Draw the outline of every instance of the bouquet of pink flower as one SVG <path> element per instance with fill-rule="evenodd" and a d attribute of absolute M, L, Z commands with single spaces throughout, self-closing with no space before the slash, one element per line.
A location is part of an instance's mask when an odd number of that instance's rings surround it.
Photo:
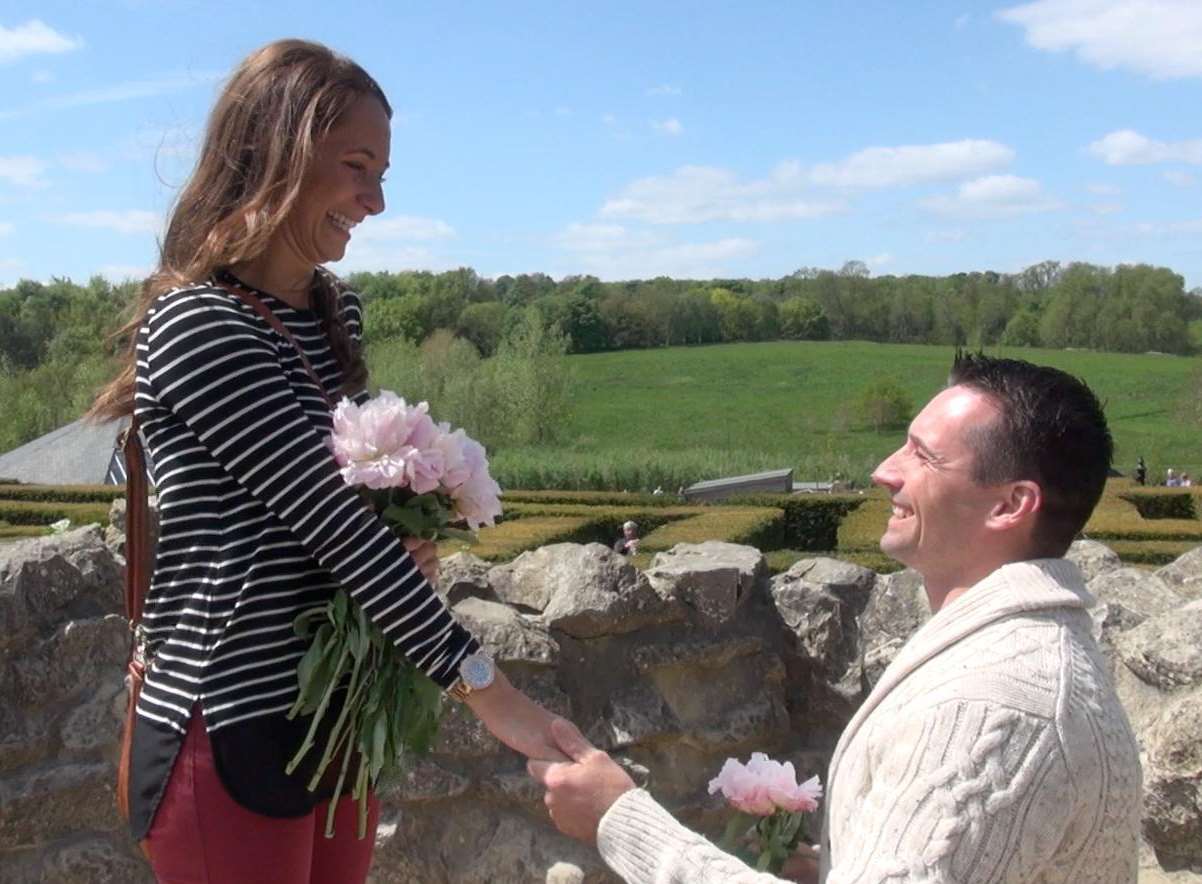
<path fill-rule="evenodd" d="M 351 793 L 359 800 L 359 838 L 365 835 L 368 791 L 382 775 L 404 769 L 408 755 L 427 752 L 436 734 L 442 706 L 442 691 L 400 654 L 344 590 L 338 590 L 328 604 L 304 612 L 296 618 L 296 633 L 312 642 L 298 666 L 298 696 L 288 716 L 313 715 L 308 733 L 286 769 L 291 775 L 314 746 L 318 728 L 339 688 L 346 695 L 307 787 L 315 791 L 336 755 L 342 754 L 335 794 L 340 794 L 354 756 L 359 756 Z M 344 480 L 358 489 L 397 535 L 436 539 L 451 536 L 471 539 L 480 527 L 493 524 L 501 512 L 499 487 L 489 473 L 484 447 L 460 430 L 430 419 L 427 402 L 412 404 L 390 392 L 385 391 L 361 406 L 345 398 L 335 408 L 329 445 Z M 325 834 L 332 837 L 335 802 L 330 802 Z"/>
<path fill-rule="evenodd" d="M 761 753 L 753 753 L 746 766 L 733 758 L 727 759 L 718 775 L 709 782 L 709 794 L 721 791 L 736 813 L 727 826 L 720 844 L 725 850 L 740 856 L 761 871 L 779 872 L 785 861 L 807 835 L 804 814 L 816 810 L 822 795 L 822 788 L 817 775 L 799 785 L 791 762 L 780 763 Z"/>
<path fill-rule="evenodd" d="M 410 404 L 390 391 L 384 391 L 361 407 L 345 397 L 333 411 L 334 430 L 328 442 L 346 483 L 361 486 L 386 521 L 406 535 L 436 539 L 440 536 L 459 536 L 451 524 L 462 521 L 472 530 L 492 524 L 501 513 L 499 487 L 489 473 L 484 448 L 460 429 L 452 430 L 448 423 L 435 423 L 428 413 L 428 403 Z"/>

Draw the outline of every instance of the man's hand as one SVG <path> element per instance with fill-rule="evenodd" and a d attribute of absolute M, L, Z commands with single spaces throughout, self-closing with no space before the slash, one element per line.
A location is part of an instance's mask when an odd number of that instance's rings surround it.
<path fill-rule="evenodd" d="M 819 867 L 819 856 L 817 850 L 809 845 L 802 844 L 786 860 L 780 873 L 780 877 L 803 884 L 817 884 Z"/>
<path fill-rule="evenodd" d="M 561 832 L 590 844 L 595 843 L 600 820 L 613 803 L 622 795 L 635 787 L 634 781 L 609 756 L 593 747 L 572 723 L 557 717 L 551 724 L 551 734 L 560 751 L 572 761 L 567 763 L 550 763 L 532 760 L 527 765 L 530 775 L 546 788 L 545 802 L 552 820 Z"/>
<path fill-rule="evenodd" d="M 427 581 L 434 586 L 437 582 L 439 565 L 436 544 L 430 540 L 414 537 L 405 537 L 402 543 L 413 558 Z"/>

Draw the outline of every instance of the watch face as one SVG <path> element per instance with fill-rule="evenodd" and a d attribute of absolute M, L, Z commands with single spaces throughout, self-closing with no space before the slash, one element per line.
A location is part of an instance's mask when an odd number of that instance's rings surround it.
<path fill-rule="evenodd" d="M 487 687 L 492 683 L 494 676 L 494 667 L 492 661 L 487 657 L 481 654 L 472 654 L 463 660 L 460 669 L 460 674 L 463 679 L 472 689 L 479 690 Z"/>

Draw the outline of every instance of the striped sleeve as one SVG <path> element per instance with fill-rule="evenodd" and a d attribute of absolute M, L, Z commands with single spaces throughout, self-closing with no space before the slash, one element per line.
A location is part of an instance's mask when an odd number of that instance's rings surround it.
<path fill-rule="evenodd" d="M 147 321 L 147 362 L 149 383 L 160 401 L 192 430 L 217 463 L 288 528 L 323 568 L 327 569 L 410 660 L 444 689 L 454 682 L 461 658 L 479 647 L 473 637 L 457 623 L 397 538 L 343 481 L 324 441 L 313 427 L 283 369 L 273 332 L 223 291 L 192 290 L 163 299 Z"/>

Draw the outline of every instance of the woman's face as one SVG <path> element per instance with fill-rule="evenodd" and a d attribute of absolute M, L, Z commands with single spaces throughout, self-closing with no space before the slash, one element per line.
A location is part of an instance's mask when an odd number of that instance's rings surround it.
<path fill-rule="evenodd" d="M 353 103 L 326 137 L 317 143 L 315 158 L 306 176 L 297 202 L 280 230 L 293 253 L 307 264 L 312 265 L 338 261 L 343 257 L 354 227 L 368 215 L 380 214 L 385 206 L 382 190 L 383 175 L 389 164 L 390 142 L 390 123 L 382 104 L 375 97 L 363 96 Z"/>

